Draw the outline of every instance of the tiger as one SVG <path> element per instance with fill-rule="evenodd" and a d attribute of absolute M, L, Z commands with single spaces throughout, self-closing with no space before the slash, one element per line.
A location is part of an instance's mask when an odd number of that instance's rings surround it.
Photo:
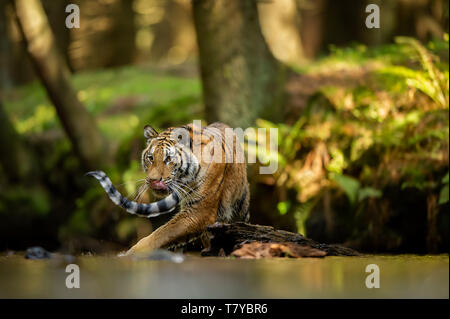
<path fill-rule="evenodd" d="M 246 163 L 239 140 L 235 133 L 227 124 L 216 122 L 204 127 L 194 122 L 186 125 L 167 128 L 159 133 L 149 125 L 144 126 L 144 136 L 147 144 L 141 155 L 141 165 L 146 175 L 145 184 L 157 198 L 163 198 L 155 203 L 144 204 L 131 201 L 122 196 L 114 187 L 106 174 L 100 171 L 87 173 L 98 179 L 101 185 L 114 203 L 126 209 L 129 213 L 147 217 L 152 217 L 178 210 L 168 222 L 140 240 L 124 254 L 129 255 L 149 252 L 159 248 L 163 248 L 186 237 L 199 235 L 205 232 L 207 226 L 216 222 L 231 223 L 240 221 L 248 223 L 250 216 L 249 209 L 250 195 Z"/>

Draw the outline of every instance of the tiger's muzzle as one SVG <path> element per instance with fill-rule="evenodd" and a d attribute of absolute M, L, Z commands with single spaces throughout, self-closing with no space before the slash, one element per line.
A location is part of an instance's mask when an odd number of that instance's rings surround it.
<path fill-rule="evenodd" d="M 154 190 L 165 191 L 167 190 L 167 186 L 162 180 L 148 179 L 146 180 L 150 188 Z"/>

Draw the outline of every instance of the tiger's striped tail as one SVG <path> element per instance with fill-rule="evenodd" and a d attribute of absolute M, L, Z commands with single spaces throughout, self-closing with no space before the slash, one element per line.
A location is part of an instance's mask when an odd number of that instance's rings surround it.
<path fill-rule="evenodd" d="M 87 176 L 91 176 L 97 179 L 106 192 L 110 199 L 117 205 L 123 208 L 128 212 L 136 215 L 149 218 L 158 216 L 164 214 L 169 213 L 174 210 L 176 206 L 179 202 L 179 199 L 175 192 L 161 200 L 157 202 L 146 204 L 139 203 L 131 201 L 120 194 L 113 185 L 111 181 L 106 174 L 102 171 L 93 171 L 86 173 Z"/>

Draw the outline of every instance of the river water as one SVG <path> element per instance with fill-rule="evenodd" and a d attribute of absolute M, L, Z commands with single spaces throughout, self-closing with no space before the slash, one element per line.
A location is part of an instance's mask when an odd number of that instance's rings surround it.
<path fill-rule="evenodd" d="M 0 256 L 0 298 L 449 298 L 449 255 L 421 256 L 411 255 L 348 257 L 305 258 L 299 259 L 279 258 L 254 260 L 230 258 L 189 256 L 181 263 L 166 261 L 144 260 L 133 260 L 110 256 L 81 256 L 72 261 L 62 258 L 39 260 L 26 260 L 21 253 L 8 256 Z M 67 273 L 65 268 L 69 262 L 79 265 L 80 275 L 80 288 L 67 289 L 66 284 Z M 373 263 L 379 267 L 380 288 L 366 288 L 366 266 Z"/>

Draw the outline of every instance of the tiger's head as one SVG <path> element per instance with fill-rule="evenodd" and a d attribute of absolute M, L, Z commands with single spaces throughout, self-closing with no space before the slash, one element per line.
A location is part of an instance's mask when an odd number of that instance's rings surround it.
<path fill-rule="evenodd" d="M 144 135 L 147 140 L 147 145 L 143 152 L 141 157 L 143 169 L 146 173 L 146 183 L 156 195 L 164 196 L 169 193 L 177 192 L 181 199 L 189 187 L 189 185 L 194 179 L 200 168 L 197 160 L 192 151 L 192 140 L 187 127 L 175 128 L 170 128 L 159 133 L 147 124 L 144 129 Z"/>

